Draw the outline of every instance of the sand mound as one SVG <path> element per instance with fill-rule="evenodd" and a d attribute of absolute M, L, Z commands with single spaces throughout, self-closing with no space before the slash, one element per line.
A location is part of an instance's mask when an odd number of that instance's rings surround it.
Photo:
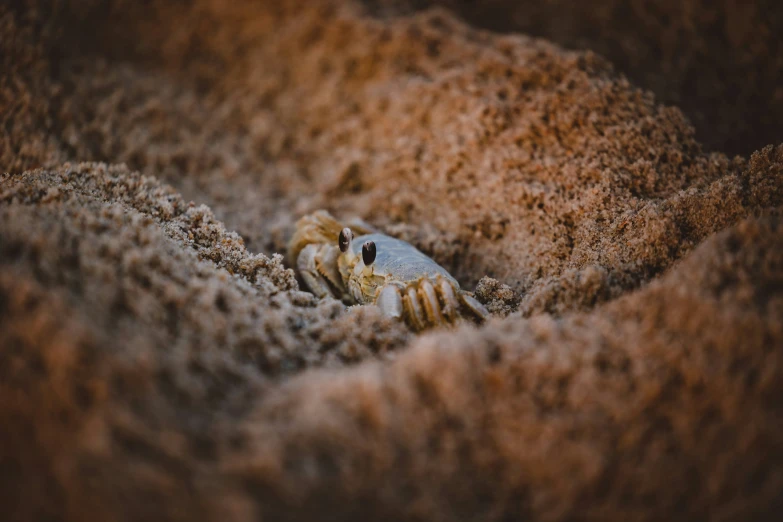
<path fill-rule="evenodd" d="M 773 518 L 783 496 L 782 384 L 783 358 L 783 145 L 766 147 L 746 158 L 703 152 L 693 127 L 678 108 L 662 106 L 592 51 L 568 51 L 541 39 L 477 30 L 441 8 L 417 12 L 367 2 L 194 2 L 187 5 L 84 1 L 43 12 L 23 3 L 0 10 L 0 134 L 0 272 L 0 422 L 9 428 L 0 435 L 0 493 L 14 519 L 283 519 L 428 520 Z M 343 217 L 358 215 L 434 256 L 498 316 L 483 328 L 436 332 L 417 337 L 369 307 L 352 309 L 302 292 L 279 256 L 298 216 L 321 207 Z M 725 133 L 706 138 L 734 150 Z"/>
<path fill-rule="evenodd" d="M 783 135 L 783 99 L 780 88 L 783 83 L 783 40 L 779 36 L 783 30 L 783 12 L 775 0 L 761 0 L 753 2 L 715 2 L 700 0 L 663 1 L 629 0 L 593 0 L 589 2 L 517 0 L 366 0 L 372 12 L 379 16 L 409 14 L 432 5 L 448 6 L 474 25 L 504 32 L 520 32 L 546 38 L 567 48 L 592 50 L 606 57 L 635 83 L 651 90 L 661 102 L 678 106 L 695 126 L 697 137 L 707 148 L 724 152 L 749 154 L 764 143 L 779 141 Z"/>

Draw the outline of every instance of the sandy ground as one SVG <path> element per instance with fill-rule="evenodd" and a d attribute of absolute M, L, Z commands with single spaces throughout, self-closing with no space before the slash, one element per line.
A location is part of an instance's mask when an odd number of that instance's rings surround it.
<path fill-rule="evenodd" d="M 147 3 L 87 0 L 41 4 L 31 0 L 0 8 L 0 311 L 0 501 L 13 520 L 726 520 L 775 519 L 783 505 L 783 170 L 780 13 L 761 1 L 753 6 L 597 1 L 589 14 L 560 2 L 377 2 L 327 1 Z M 357 215 L 432 255 L 494 312 L 488 325 L 414 335 L 370 306 L 350 309 L 303 291 L 281 255 L 297 218 L 321 207 L 345 219 Z"/>

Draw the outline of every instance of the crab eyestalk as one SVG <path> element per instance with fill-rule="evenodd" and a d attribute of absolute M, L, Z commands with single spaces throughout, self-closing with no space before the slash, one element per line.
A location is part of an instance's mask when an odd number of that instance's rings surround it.
<path fill-rule="evenodd" d="M 362 251 L 362 258 L 364 265 L 368 267 L 372 265 L 375 260 L 377 253 L 376 246 L 373 241 L 368 241 L 363 244 Z"/>
<path fill-rule="evenodd" d="M 339 248 L 342 253 L 346 253 L 350 249 L 351 243 L 353 239 L 353 234 L 350 228 L 346 227 L 341 230 L 338 239 L 338 244 Z"/>

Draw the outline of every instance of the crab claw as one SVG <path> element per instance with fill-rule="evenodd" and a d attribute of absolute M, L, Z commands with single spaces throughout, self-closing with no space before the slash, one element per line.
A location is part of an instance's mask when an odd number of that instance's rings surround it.
<path fill-rule="evenodd" d="M 380 308 L 383 314 L 389 317 L 398 318 L 402 318 L 403 312 L 403 300 L 399 288 L 393 285 L 388 285 L 383 287 L 376 301 L 376 305 Z"/>

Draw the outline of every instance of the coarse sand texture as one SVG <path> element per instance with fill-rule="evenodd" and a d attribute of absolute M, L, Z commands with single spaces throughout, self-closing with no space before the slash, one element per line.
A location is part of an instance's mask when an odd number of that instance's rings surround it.
<path fill-rule="evenodd" d="M 328 0 L 143 2 L 123 0 L 23 0 L 0 5 L 0 504 L 3 520 L 122 521 L 480 521 L 777 520 L 783 510 L 783 214 L 783 11 L 768 3 L 595 0 L 589 8 L 569 2 Z M 408 241 L 449 270 L 494 315 L 487 323 L 415 334 L 374 307 L 350 307 L 306 293 L 283 256 L 297 219 L 320 208 L 342 219 L 360 217 L 388 234 Z"/>

